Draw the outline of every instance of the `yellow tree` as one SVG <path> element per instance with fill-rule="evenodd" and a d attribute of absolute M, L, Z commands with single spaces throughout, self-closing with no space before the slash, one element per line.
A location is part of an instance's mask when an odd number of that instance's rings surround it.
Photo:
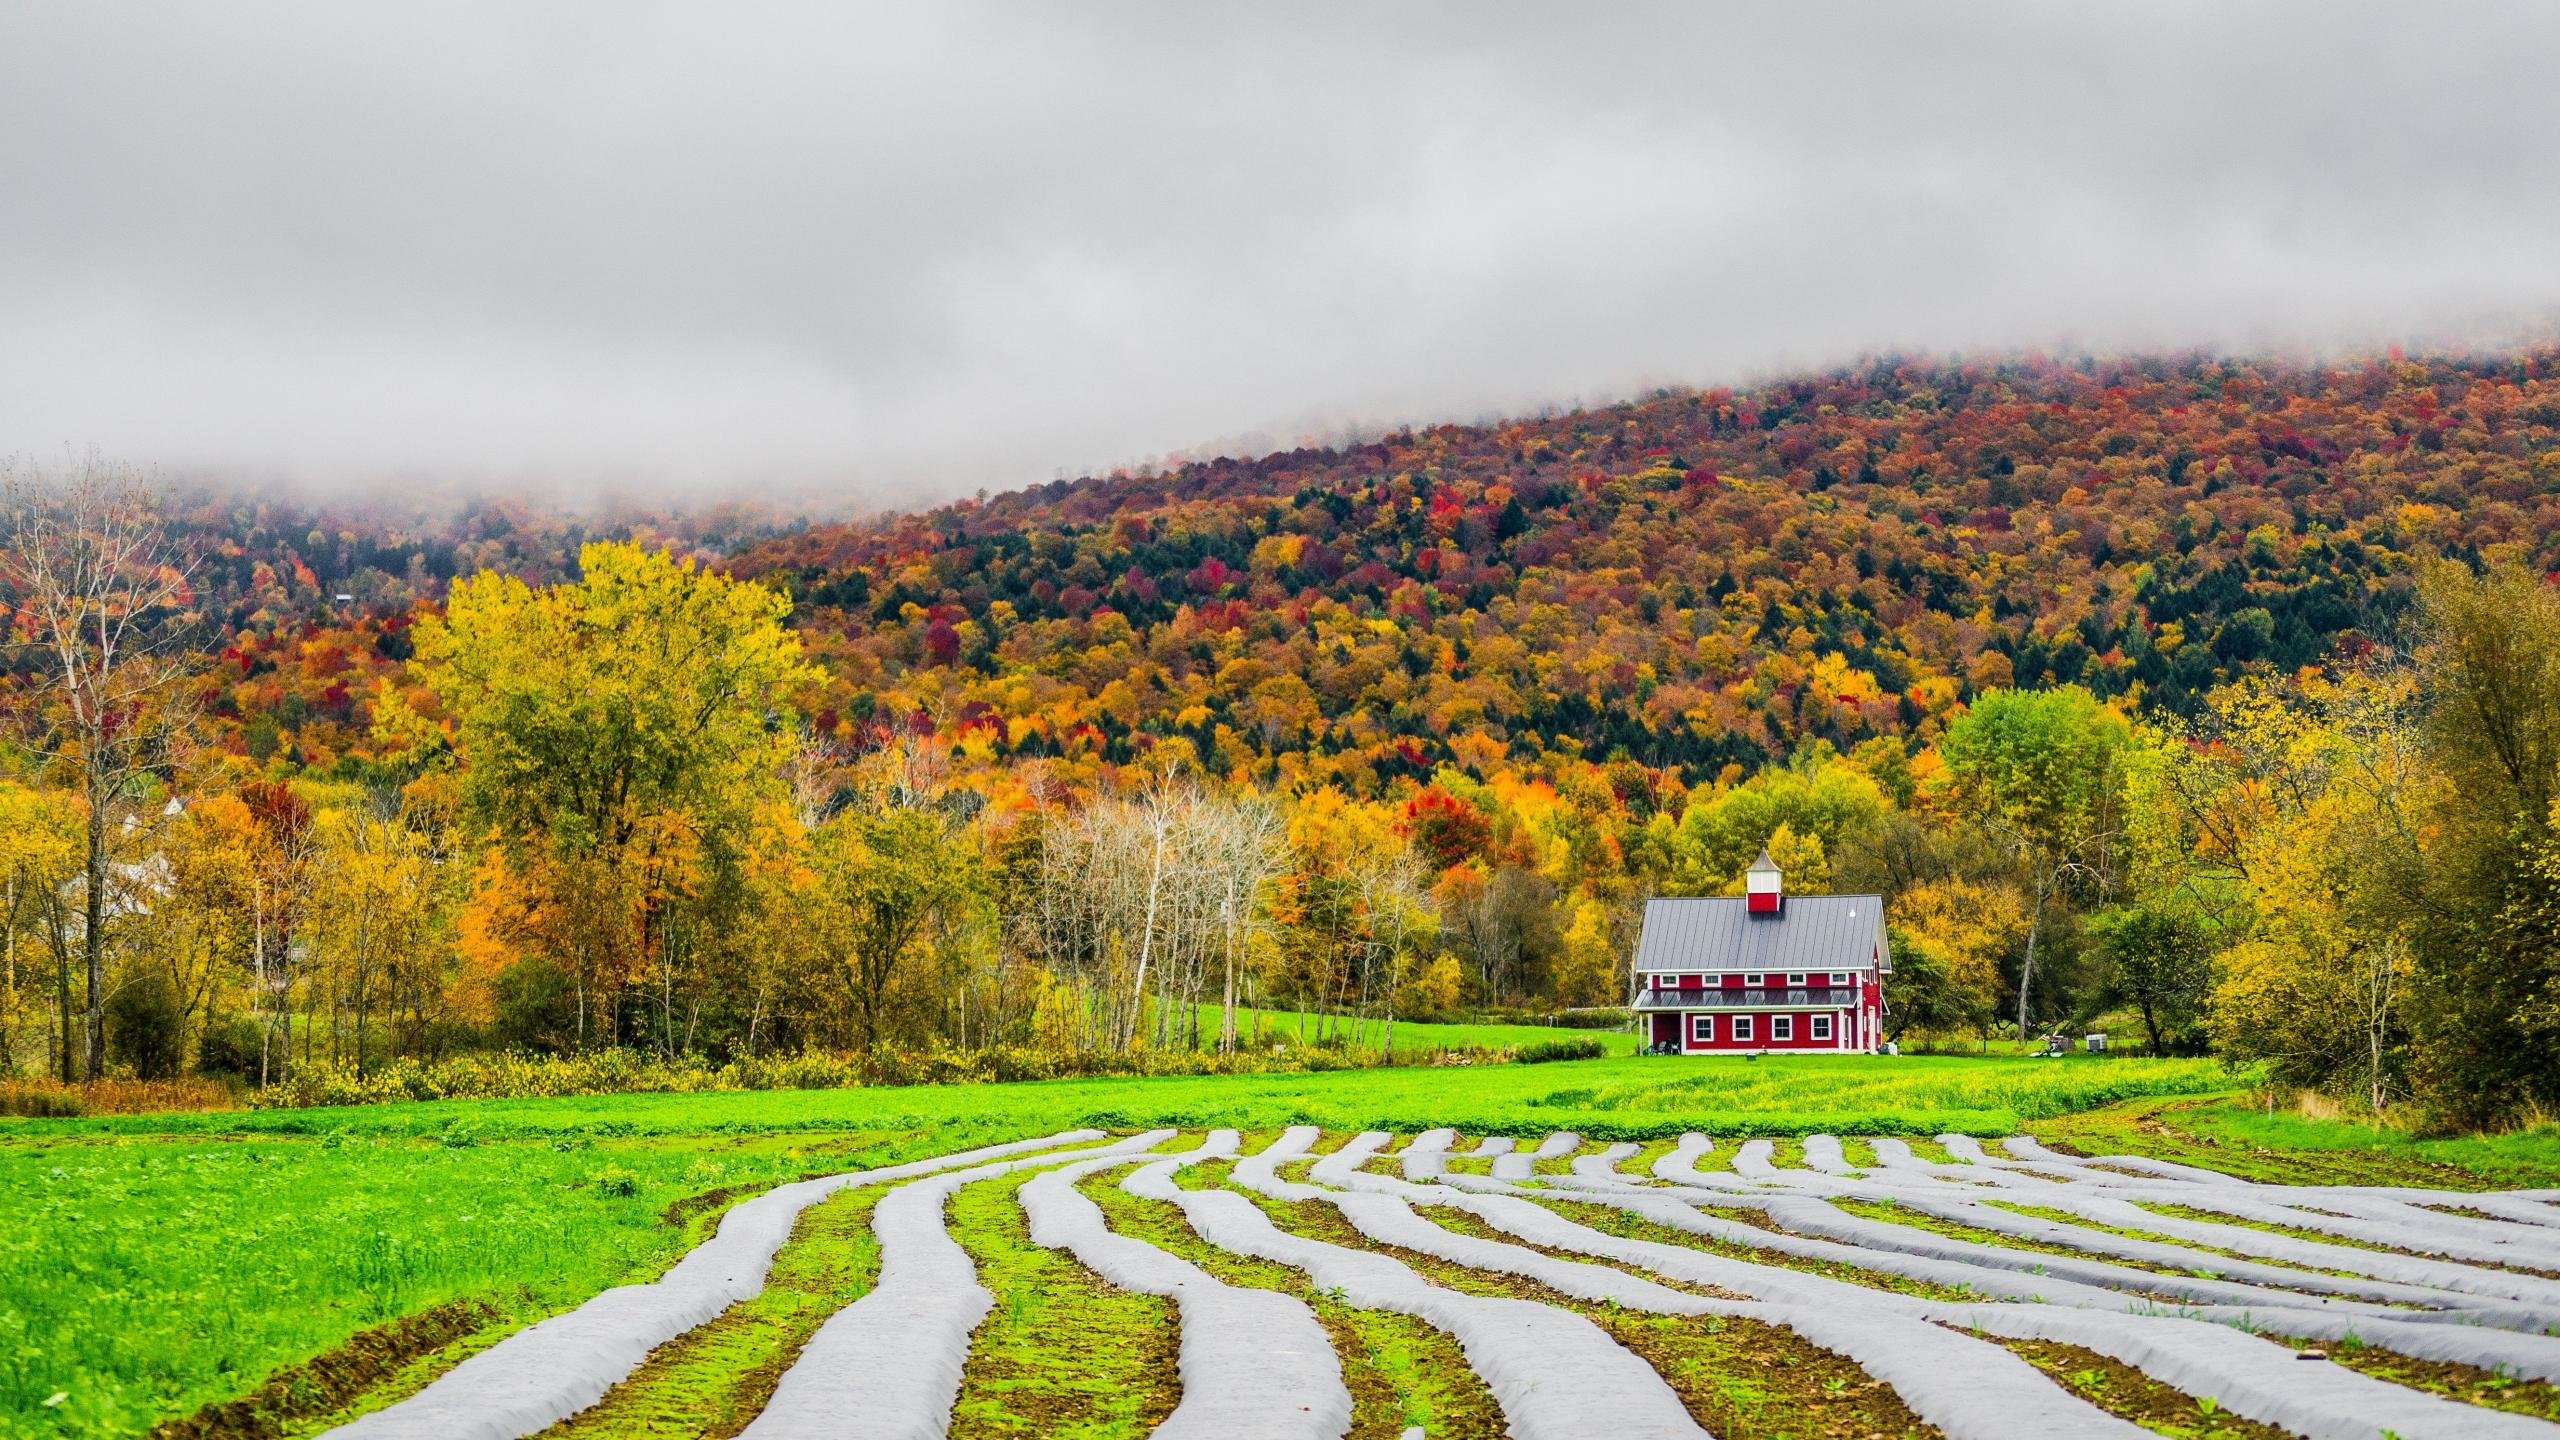
<path fill-rule="evenodd" d="M 2181 784 L 2209 856 L 2227 867 L 2247 896 L 2248 924 L 2240 941 L 2222 954 L 2207 1021 L 2216 1045 L 2227 1057 L 2268 1061 L 2279 1081 L 2325 1088 L 2353 1087 L 2374 1110 L 2384 1109 L 2396 1078 L 2411 964 L 2403 904 L 2407 869 L 2419 854 L 2420 815 L 2436 785 L 2409 717 L 2414 685 L 2403 672 L 2373 672 L 2278 683 L 2254 678 L 2216 692 L 2210 700 L 2212 742 L 2199 771 Z"/>
<path fill-rule="evenodd" d="M 1588 898 L 1572 901 L 1570 922 L 1565 926 L 1551 986 L 1558 1005 L 1567 1007 L 1625 1002 L 1626 994 L 1621 959 L 1623 948 L 1614 940 L 1606 906 Z"/>
<path fill-rule="evenodd" d="M 329 984 L 340 1035 L 352 1041 L 353 1058 L 360 1071 L 371 1066 L 377 1013 L 388 1022 L 397 1041 L 414 1050 L 445 992 L 442 960 L 452 949 L 441 941 L 434 862 L 422 836 L 399 820 L 344 808 L 322 812 L 313 825 L 318 857 L 305 932 Z"/>
<path fill-rule="evenodd" d="M 5 947 L 5 969 L 0 969 L 0 1066 L 14 1069 L 13 1043 L 39 969 L 29 941 L 39 938 L 54 964 L 57 1075 L 66 1081 L 73 1078 L 73 1059 L 71 965 L 73 950 L 65 892 L 80 869 L 84 822 L 75 797 L 0 779 L 0 947 Z"/>
<path fill-rule="evenodd" d="M 201 798 L 167 827 L 161 849 L 149 869 L 158 880 L 141 914 L 141 929 L 177 1013 L 177 1053 L 186 1055 L 189 1038 L 235 968 L 246 970 L 250 954 L 262 836 L 256 814 L 236 795 L 219 793 Z"/>
<path fill-rule="evenodd" d="M 866 1056 L 880 1044 L 891 987 L 919 955 L 931 928 L 984 900 L 986 892 L 980 856 L 972 838 L 957 831 L 939 810 L 894 807 L 877 813 L 850 809 L 815 832 L 811 852 L 824 944 L 843 966 Z"/>
<path fill-rule="evenodd" d="M 435 696 L 460 772 L 460 814 L 497 844 L 528 903 L 520 941 L 567 973 L 577 989 L 577 1043 L 585 1044 L 597 1018 L 614 1039 L 617 993 L 652 962 L 671 910 L 699 891 L 707 868 L 735 862 L 759 807 L 787 799 L 782 769 L 795 741 L 791 695 L 819 678 L 783 622 L 789 603 L 778 592 L 628 543 L 596 543 L 582 549 L 579 581 L 537 590 L 512 577 L 485 572 L 455 587 L 444 614 L 419 625 L 414 673 Z M 416 732 L 416 715 L 386 686 L 384 730 Z"/>
<path fill-rule="evenodd" d="M 2025 906 L 2017 892 L 2005 886 L 1984 885 L 1949 876 L 1908 887 L 1892 900 L 1888 916 L 1896 932 L 1896 972 L 1889 999 L 1895 1010 L 1895 1035 L 1907 1024 L 1935 1028 L 1965 1025 L 1986 1030 L 1997 1004 L 2003 959 L 2019 944 L 2027 929 Z"/>

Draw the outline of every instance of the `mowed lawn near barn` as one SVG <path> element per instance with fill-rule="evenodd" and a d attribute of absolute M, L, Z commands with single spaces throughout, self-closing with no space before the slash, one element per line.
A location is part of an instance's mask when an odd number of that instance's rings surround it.
<path fill-rule="evenodd" d="M 1391 1038 L 1398 1055 L 1417 1056 L 1446 1051 L 1462 1052 L 1504 1050 L 1582 1039 L 1597 1043 L 1607 1055 L 1632 1055 L 1642 1048 L 1643 1040 L 1631 1030 L 1491 1021 L 1396 1021 Z M 1332 1016 L 1290 1010 L 1239 1007 L 1235 1013 L 1239 1043 L 1261 1050 L 1340 1047 L 1366 1053 L 1378 1052 L 1390 1038 L 1382 1019 Z M 1205 1040 L 1217 1037 L 1222 1021 L 1221 1007 L 1206 1003 L 1198 1008 L 1199 1033 Z"/>
<path fill-rule="evenodd" d="M 421 1103 L 330 1109 L 15 1121 L 0 1127 L 0 1419 L 9 1434 L 128 1435 L 249 1395 L 256 1423 L 178 1433 L 289 1433 L 406 1393 L 462 1356 L 610 1286 L 651 1278 L 711 1232 L 725 1206 L 789 1179 L 883 1165 L 1072 1128 L 1235 1127 L 1264 1136 L 1298 1123 L 1336 1133 L 1453 1128 L 1469 1137 L 1573 1131 L 1596 1140 L 1661 1141 L 1691 1130 L 1718 1136 L 2090 1134 L 2117 1151 L 2307 1152 L 2333 1169 L 2418 1167 L 2430 1185 L 2550 1183 L 2555 1147 L 2540 1137 L 2428 1147 L 2365 1131 L 2346 1146 L 2303 1145 L 2297 1120 L 2235 1105 L 2233 1077 L 2209 1061 L 1810 1056 L 1773 1059 L 1616 1058 L 1585 1062 L 931 1087 Z M 787 1290 L 784 1267 L 746 1344 L 788 1347 L 845 1297 Z"/>

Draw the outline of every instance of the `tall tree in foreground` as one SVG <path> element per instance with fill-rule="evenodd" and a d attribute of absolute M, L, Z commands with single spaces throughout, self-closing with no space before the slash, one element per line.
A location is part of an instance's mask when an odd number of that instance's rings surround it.
<path fill-rule="evenodd" d="M 816 677 L 783 622 L 789 604 L 781 594 L 630 543 L 595 543 L 582 548 L 580 580 L 537 590 L 512 577 L 485 572 L 456 587 L 442 616 L 419 624 L 414 671 L 443 710 L 443 730 L 460 765 L 460 811 L 468 824 L 494 839 L 504 864 L 481 900 L 501 914 L 479 925 L 559 967 L 577 989 L 576 1043 L 614 1038 L 615 998 L 664 942 L 669 911 L 697 892 L 715 867 L 736 862 L 759 809 L 787 803 L 783 766 L 793 747 L 792 693 Z M 384 695 L 384 728 L 418 733 L 417 714 L 398 695 Z"/>
<path fill-rule="evenodd" d="M 2244 931 L 2220 957 L 2207 1020 L 2216 1045 L 2228 1059 L 2266 1062 L 2275 1081 L 2353 1095 L 2379 1113 L 2403 1086 L 2410 974 L 2406 896 L 2436 778 L 2424 761 L 2412 721 L 2412 682 L 2404 669 L 2376 667 L 2331 676 L 2311 674 L 2288 681 L 2252 679 L 2213 692 L 2203 733 L 2208 743 L 2178 784 L 2206 864 L 2226 868 L 2244 896 Z"/>
<path fill-rule="evenodd" d="M 2134 1007 L 2142 1020 L 2151 1055 L 2165 1055 L 2172 1040 L 2189 1045 L 2213 978 L 2214 936 L 2204 920 L 2175 904 L 2156 899 L 2109 908 L 2091 917 L 2090 925 L 2099 950 L 2112 966 L 2111 986 L 2115 994 Z"/>
<path fill-rule="evenodd" d="M 987 892 L 976 845 L 936 809 L 899 807 L 876 812 L 850 810 L 832 819 L 813 836 L 812 865 L 818 876 L 818 915 L 826 946 L 843 965 L 865 1056 L 871 1054 L 883 1037 L 891 987 L 916 958 L 935 926 L 986 900 Z"/>
<path fill-rule="evenodd" d="M 125 821 L 152 771 L 168 762 L 171 739 L 183 728 L 181 683 L 192 661 L 184 642 L 194 561 L 163 530 L 159 497 L 144 475 L 92 454 L 58 472 L 12 461 L 0 468 L 0 592 L 10 607 L 7 639 L 36 656 L 44 679 L 31 700 L 35 743 L 56 767 L 68 771 L 85 806 L 80 929 L 81 965 L 85 979 L 85 1075 L 97 1079 L 105 1066 L 105 972 L 115 864 Z"/>
<path fill-rule="evenodd" d="M 2411 928 L 2419 983 L 2413 1014 L 2421 1085 L 2449 1115 L 2475 1124 L 2502 1119 L 2524 1107 L 2560 1105 L 2560 812 L 2560 590 L 2541 574 L 2511 565 L 2478 574 L 2446 562 L 2426 571 L 2420 588 L 2422 640 L 2415 656 L 2426 759 L 2443 778 L 2426 817 L 2427 862 L 2411 871 L 2419 902 Z"/>
<path fill-rule="evenodd" d="M 2040 945 L 2052 905 L 2067 887 L 2104 890 L 2122 819 L 2124 769 L 2135 747 L 2132 729 L 2122 716 L 2104 707 L 2083 687 L 2067 686 L 2040 691 L 1996 690 L 1981 695 L 1968 712 L 1950 725 L 1941 747 L 1956 806 L 2002 839 L 2015 854 L 2026 902 L 2025 946 L 2017 986 L 2017 1022 L 2022 1040 L 2030 1032 L 2031 996 Z"/>

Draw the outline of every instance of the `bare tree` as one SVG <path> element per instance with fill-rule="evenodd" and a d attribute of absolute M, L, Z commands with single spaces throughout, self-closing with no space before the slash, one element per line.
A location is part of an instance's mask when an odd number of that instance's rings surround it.
<path fill-rule="evenodd" d="M 1437 926 L 1420 863 L 1409 847 L 1399 844 L 1367 857 L 1356 873 L 1364 915 L 1363 932 L 1365 969 L 1377 975 L 1384 998 L 1384 1026 L 1380 1055 L 1392 1063 L 1394 1030 L 1407 949 L 1414 937 Z M 1372 987 L 1364 980 L 1364 993 Z"/>
<path fill-rule="evenodd" d="M 1264 891 L 1284 861 L 1284 830 L 1278 810 L 1266 797 L 1248 796 L 1221 807 L 1212 848 L 1224 973 L 1219 1048 L 1222 1053 L 1233 1054 L 1237 1048 L 1235 1015 L 1242 961 L 1249 943 L 1265 917 Z"/>
<path fill-rule="evenodd" d="M 1206 795 L 1197 786 L 1170 777 L 1136 795 L 1106 796 L 1048 818 L 1041 831 L 1040 868 L 1018 931 L 1021 941 L 1082 1003 L 1078 1045 L 1135 1048 L 1144 1025 L 1151 1045 L 1197 1047 L 1201 1041 L 1201 1013 L 1216 983 L 1222 1011 L 1217 1042 L 1222 1051 L 1235 1048 L 1235 1012 L 1252 942 L 1268 918 L 1266 889 L 1281 865 L 1282 826 L 1276 808 L 1261 796 L 1230 800 Z"/>
<path fill-rule="evenodd" d="M 165 533 L 158 494 L 146 476 L 91 453 L 57 473 L 13 460 L 0 467 L 0 585 L 15 612 L 8 640 L 39 657 L 44 678 L 30 706 L 36 746 L 51 762 L 74 772 L 87 809 L 82 877 L 81 958 L 86 978 L 85 1075 L 99 1078 L 104 1064 L 104 977 L 116 853 L 144 778 L 167 761 L 171 738 L 185 727 L 178 712 L 190 657 L 182 641 L 195 561 Z"/>

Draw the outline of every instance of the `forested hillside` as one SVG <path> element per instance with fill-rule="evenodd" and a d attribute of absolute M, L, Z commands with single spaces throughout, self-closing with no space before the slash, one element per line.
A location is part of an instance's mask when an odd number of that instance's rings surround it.
<path fill-rule="evenodd" d="M 2560 814 L 2560 350 L 2307 368 L 2210 358 L 1867 367 L 1742 391 L 1675 392 L 1605 409 L 1078 481 L 859 524 L 813 525 L 755 511 L 581 519 L 486 503 L 435 519 L 167 494 L 106 462 L 12 479 L 0 536 L 11 628 L 0 767 L 0 1068 L 73 1078 L 209 1072 L 306 1096 L 436 1091 L 419 1069 L 475 1050 L 608 1051 L 810 1074 L 960 1074 L 1244 1063 L 1229 1018 L 1259 1003 L 1325 1014 L 1316 1035 L 1383 1049 L 1393 1021 L 1618 1007 L 1645 898 L 1730 891 L 1764 845 L 1798 891 L 1882 892 L 1897 954 L 1888 1029 L 1915 1042 L 2104 1024 L 2157 1051 L 2214 1051 L 2381 1111 L 2412 1097 L 2466 1122 L 2560 1103 Z"/>
<path fill-rule="evenodd" d="M 1364 444 L 1053 484 L 873 525 L 817 528 L 747 547 L 733 567 L 792 589 L 803 629 L 843 684 L 834 717 L 929 722 L 995 757 L 1069 755 L 1123 762 L 1176 738 L 1220 774 L 1300 774 L 1369 792 L 1449 763 L 1476 770 L 1553 746 L 1711 777 L 1728 762 L 1751 767 L 1818 737 L 1844 748 L 1878 732 L 1927 732 L 1981 688 L 2070 682 L 2176 714 L 2250 664 L 2291 668 L 2390 637 L 2407 601 L 2409 555 L 2507 553 L 2540 569 L 2560 561 L 2560 351 L 2487 359 L 2380 359 L 2333 369 L 2188 359 L 1870 366 L 1743 391 L 1672 392 L 1620 406 L 1495 425 L 1432 427 Z"/>

